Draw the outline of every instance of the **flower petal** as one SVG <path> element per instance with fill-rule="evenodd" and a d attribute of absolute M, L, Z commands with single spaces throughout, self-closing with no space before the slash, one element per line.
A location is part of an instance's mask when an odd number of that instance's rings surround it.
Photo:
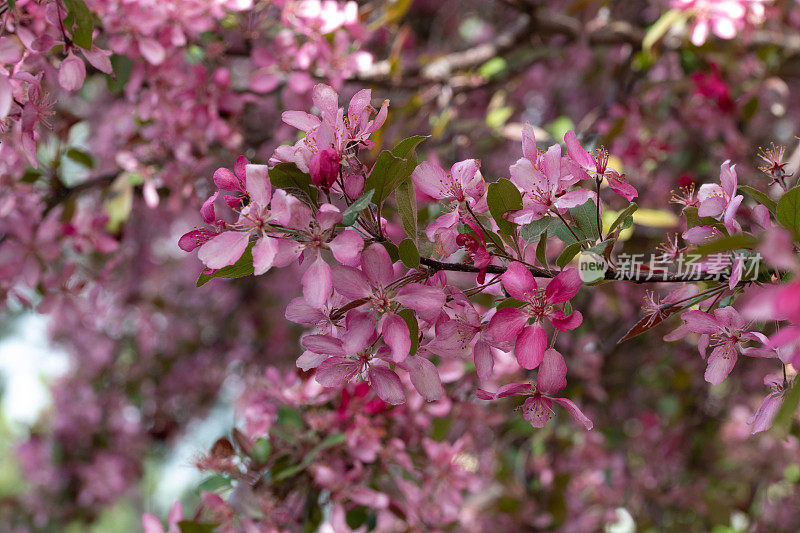
<path fill-rule="evenodd" d="M 567 367 L 563 357 L 557 350 L 550 348 L 544 352 L 544 356 L 539 367 L 537 378 L 537 389 L 544 394 L 551 395 L 566 387 L 567 383 L 566 377 L 567 371 Z"/>
<path fill-rule="evenodd" d="M 539 322 L 524 328 L 521 335 L 517 339 L 515 346 L 515 352 L 517 361 L 522 368 L 529 369 L 534 369 L 540 364 L 543 359 L 547 343 L 547 336 L 545 331 Z"/>
<path fill-rule="evenodd" d="M 576 295 L 582 284 L 582 281 L 577 269 L 569 268 L 562 271 L 551 280 L 545 290 L 548 303 L 560 303 L 568 301 Z"/>
<path fill-rule="evenodd" d="M 535 297 L 537 289 L 537 283 L 532 273 L 521 263 L 516 261 L 511 263 L 501 277 L 503 286 L 512 298 L 525 302 L 529 302 Z"/>
<path fill-rule="evenodd" d="M 492 317 L 487 327 L 486 333 L 489 339 L 493 341 L 502 342 L 511 340 L 517 337 L 525 326 L 528 319 L 528 315 L 519 309 L 514 307 L 505 307 L 498 310 Z"/>
<path fill-rule="evenodd" d="M 401 404 L 405 402 L 405 394 L 399 376 L 393 371 L 387 367 L 380 365 L 371 365 L 368 372 L 370 384 L 380 398 L 387 403 L 395 405 Z"/>
<path fill-rule="evenodd" d="M 249 239 L 249 232 L 227 231 L 218 235 L 204 244 L 199 248 L 198 257 L 206 266 L 212 269 L 219 269 L 225 266 L 231 265 L 237 262 L 244 252 L 248 245 Z"/>

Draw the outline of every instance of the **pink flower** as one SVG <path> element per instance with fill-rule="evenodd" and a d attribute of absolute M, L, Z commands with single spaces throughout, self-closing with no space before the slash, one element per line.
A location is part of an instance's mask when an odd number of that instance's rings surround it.
<path fill-rule="evenodd" d="M 309 172 L 315 185 L 324 190 L 328 190 L 335 182 L 339 174 L 339 166 L 340 158 L 336 151 L 332 148 L 325 148 L 313 156 L 309 164 Z"/>
<path fill-rule="evenodd" d="M 592 421 L 585 416 L 576 404 L 567 398 L 556 397 L 552 396 L 567 385 L 566 379 L 567 367 L 562 355 L 556 350 L 551 348 L 545 351 L 538 371 L 535 390 L 531 384 L 511 384 L 503 386 L 494 394 L 481 389 L 476 392 L 479 399 L 492 400 L 515 395 L 523 395 L 532 394 L 523 404 L 523 416 L 533 427 L 541 428 L 548 422 L 552 415 L 552 406 L 554 402 L 559 404 L 567 410 L 576 422 L 581 423 L 588 431 L 594 427 Z"/>
<path fill-rule="evenodd" d="M 302 111 L 286 111 L 281 115 L 284 122 L 306 133 L 305 137 L 292 146 L 284 145 L 277 148 L 273 157 L 273 162 L 294 162 L 302 171 L 309 171 L 312 158 L 318 153 L 328 148 L 333 149 L 341 161 L 348 162 L 347 152 L 359 148 L 371 149 L 374 145 L 373 141 L 368 140 L 369 136 L 380 128 L 385 121 L 388 113 L 388 100 L 384 101 L 382 106 L 375 117 L 371 118 L 375 110 L 370 104 L 372 90 L 364 89 L 355 94 L 350 101 L 346 117 L 343 108 L 338 108 L 338 95 L 332 87 L 322 84 L 318 84 L 313 87 L 312 96 L 313 103 L 320 110 L 321 118 Z"/>
<path fill-rule="evenodd" d="M 743 199 L 742 195 L 736 195 L 738 183 L 735 168 L 726 161 L 721 166 L 720 178 L 721 186 L 716 184 L 702 184 L 698 192 L 698 199 L 700 203 L 698 211 L 698 216 L 708 216 L 716 218 L 722 217 L 726 229 L 731 233 L 741 232 L 741 227 L 735 219 L 736 212 Z"/>
<path fill-rule="evenodd" d="M 582 178 L 571 173 L 568 168 L 563 164 L 560 145 L 552 145 L 544 155 L 533 160 L 527 157 L 523 157 L 510 167 L 511 181 L 522 191 L 523 207 L 508 218 L 518 224 L 526 224 L 534 220 L 542 219 L 552 208 L 563 214 L 567 209 L 581 205 L 596 195 L 592 192 L 584 189 L 569 191 L 567 190 Z"/>
<path fill-rule="evenodd" d="M 768 376 L 764 378 L 764 384 L 771 387 L 771 391 L 762 401 L 757 410 L 748 421 L 748 424 L 752 425 L 752 434 L 764 431 L 771 428 L 774 420 L 782 405 L 785 393 L 785 382 L 783 376 Z"/>
<path fill-rule="evenodd" d="M 64 89 L 68 91 L 74 91 L 80 89 L 83 85 L 86 74 L 86 68 L 83 60 L 79 58 L 70 52 L 67 56 L 60 64 L 58 77 L 59 85 Z"/>
<path fill-rule="evenodd" d="M 687 311 L 681 317 L 684 323 L 686 330 L 701 334 L 700 343 L 697 345 L 704 359 L 709 345 L 714 347 L 708 358 L 705 379 L 710 383 L 716 385 L 721 384 L 731 372 L 737 360 L 740 344 L 749 341 L 755 341 L 762 342 L 766 340 L 763 335 L 744 331 L 746 325 L 744 320 L 734 308 L 730 306 L 716 309 L 712 314 L 697 310 Z M 679 334 L 671 336 L 669 340 L 680 338 Z"/>
<path fill-rule="evenodd" d="M 321 360 L 316 368 L 316 380 L 325 387 L 342 388 L 348 381 L 361 380 L 368 382 L 382 400 L 390 404 L 400 404 L 405 402 L 405 394 L 399 377 L 395 371 L 390 368 L 388 361 L 392 361 L 409 373 L 412 383 L 422 396 L 431 401 L 439 398 L 442 393 L 441 383 L 434 365 L 428 360 L 418 356 L 409 357 L 400 362 L 391 358 L 391 350 L 386 348 L 376 349 L 377 336 L 374 319 L 370 313 L 354 310 L 350 310 L 346 317 L 346 327 L 341 339 L 328 335 L 306 335 L 300 342 L 306 350 L 319 355 Z M 394 326 L 385 326 L 383 335 L 386 342 L 387 331 Z"/>
<path fill-rule="evenodd" d="M 564 137 L 569 156 L 574 163 L 585 173 L 587 178 L 592 175 L 599 180 L 606 179 L 609 186 L 613 191 L 630 202 L 638 195 L 637 190 L 625 180 L 625 176 L 621 174 L 616 170 L 607 167 L 609 157 L 607 151 L 598 148 L 594 156 L 589 152 L 583 149 L 578 140 L 574 131 L 569 130 Z"/>
<path fill-rule="evenodd" d="M 547 347 L 547 336 L 542 323 L 546 317 L 556 329 L 563 331 L 573 330 L 582 323 L 582 314 L 577 311 L 565 316 L 563 310 L 555 309 L 553 305 L 566 302 L 576 295 L 582 283 L 576 269 L 566 269 L 553 278 L 543 290 L 539 288 L 533 275 L 522 263 L 512 262 L 502 277 L 502 284 L 511 297 L 524 303 L 519 308 L 511 306 L 499 309 L 492 318 L 488 326 L 487 336 L 494 342 L 502 342 L 516 339 L 515 352 L 518 363 L 525 369 L 534 369 L 539 365 Z M 528 325 L 529 320 L 534 324 Z"/>
<path fill-rule="evenodd" d="M 142 518 L 142 522 L 144 533 L 180 533 L 180 528 L 178 523 L 184 519 L 180 501 L 176 501 L 171 508 L 167 521 L 168 529 L 165 530 L 160 520 L 154 515 L 149 513 L 145 513 Z"/>

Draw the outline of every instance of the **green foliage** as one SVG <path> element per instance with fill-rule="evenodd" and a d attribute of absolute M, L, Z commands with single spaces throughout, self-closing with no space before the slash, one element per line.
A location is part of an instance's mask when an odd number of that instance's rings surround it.
<path fill-rule="evenodd" d="M 522 226 L 520 232 L 521 236 L 525 242 L 530 243 L 539 240 L 541 234 L 545 232 L 555 220 L 553 217 L 546 216 L 538 220 L 536 220 Z"/>
<path fill-rule="evenodd" d="M 800 239 L 800 187 L 796 187 L 786 192 L 779 200 L 776 207 L 776 214 L 778 222 L 791 231 L 796 239 Z"/>
<path fill-rule="evenodd" d="M 360 212 L 368 207 L 375 192 L 373 189 L 365 192 L 362 196 L 345 209 L 343 213 L 342 224 L 345 226 L 350 226 L 355 223 L 359 213 Z"/>
<path fill-rule="evenodd" d="M 64 28 L 70 32 L 73 42 L 80 47 L 89 50 L 92 46 L 92 37 L 94 26 L 94 19 L 92 14 L 83 0 L 64 0 L 64 4 L 67 10 L 67 14 L 63 21 Z"/>
<path fill-rule="evenodd" d="M 401 242 L 398 248 L 398 251 L 400 259 L 407 268 L 416 268 L 419 266 L 421 257 L 419 252 L 415 244 L 412 240 L 407 238 Z"/>
<path fill-rule="evenodd" d="M 739 186 L 737 191 L 750 197 L 758 203 L 768 208 L 772 213 L 776 213 L 777 206 L 776 202 L 771 199 L 763 192 L 749 186 Z"/>
<path fill-rule="evenodd" d="M 508 235 L 512 235 L 514 230 L 514 224 L 503 217 L 505 213 L 522 209 L 522 199 L 521 194 L 515 185 L 507 179 L 500 179 L 498 182 L 489 184 L 488 188 L 487 199 L 489 210 L 491 214 L 498 226 L 501 233 Z"/>
<path fill-rule="evenodd" d="M 411 347 L 409 355 L 413 355 L 417 352 L 419 341 L 419 327 L 416 316 L 413 310 L 409 309 L 401 309 L 398 313 L 405 321 L 409 329 L 411 342 Z"/>
<path fill-rule="evenodd" d="M 395 193 L 395 198 L 400 215 L 402 224 L 408 236 L 416 245 L 418 238 L 417 234 L 418 222 L 418 208 L 415 189 L 413 181 L 407 180 L 399 185 Z"/>
<path fill-rule="evenodd" d="M 310 175 L 301 171 L 294 163 L 279 163 L 269 170 L 269 180 L 273 187 L 283 189 L 308 203 L 316 204 L 317 200 L 317 189 L 314 185 Z"/>
<path fill-rule="evenodd" d="M 389 152 L 385 150 L 380 153 L 372 170 L 365 183 L 365 191 L 375 190 L 374 203 L 380 206 L 398 186 L 410 178 L 411 174 L 417 165 L 417 160 L 415 149 L 418 144 L 427 138 L 426 136 L 413 136 L 403 140 Z"/>
<path fill-rule="evenodd" d="M 598 227 L 598 210 L 594 201 L 590 199 L 585 203 L 577 207 L 569 209 L 569 211 L 582 233 L 591 240 L 595 240 L 599 238 L 602 231 L 602 227 Z"/>

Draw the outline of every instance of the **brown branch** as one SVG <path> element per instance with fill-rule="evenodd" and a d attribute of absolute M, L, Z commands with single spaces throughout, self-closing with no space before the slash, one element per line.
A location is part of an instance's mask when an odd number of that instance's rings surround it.
<path fill-rule="evenodd" d="M 605 272 L 605 280 L 614 281 L 627 281 L 639 284 L 664 282 L 675 283 L 706 281 L 724 281 L 728 280 L 728 274 L 711 274 L 684 276 L 669 273 L 665 275 L 652 273 L 652 278 L 647 277 L 649 273 L 622 273 L 610 270 Z M 435 270 L 474 273 L 479 273 L 481 269 L 472 265 L 457 263 L 448 263 L 426 258 L 421 258 L 420 263 Z M 553 278 L 556 274 L 535 267 L 529 269 L 535 277 L 548 278 Z M 485 269 L 488 274 L 501 274 L 506 271 L 507 267 L 496 265 L 490 265 Z"/>

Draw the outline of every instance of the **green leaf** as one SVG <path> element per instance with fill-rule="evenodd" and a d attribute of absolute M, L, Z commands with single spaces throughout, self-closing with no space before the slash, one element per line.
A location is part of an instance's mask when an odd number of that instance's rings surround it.
<path fill-rule="evenodd" d="M 483 78 L 492 78 L 505 72 L 508 67 L 507 61 L 503 57 L 495 56 L 479 67 L 478 72 Z"/>
<path fill-rule="evenodd" d="M 537 220 L 536 220 L 522 226 L 520 232 L 521 236 L 525 242 L 530 243 L 538 240 L 540 235 L 548 229 L 548 228 L 555 219 L 552 217 L 547 216 Z"/>
<path fill-rule="evenodd" d="M 182 520 L 177 523 L 179 529 L 181 533 L 213 533 L 218 524 L 207 523 L 203 523 L 192 521 L 186 520 Z"/>
<path fill-rule="evenodd" d="M 699 226 L 711 226 L 716 227 L 719 229 L 724 229 L 724 225 L 714 218 L 709 216 L 703 217 L 699 216 L 697 207 L 687 207 L 683 210 L 683 214 L 687 222 L 687 229 Z"/>
<path fill-rule="evenodd" d="M 12 11 L 15 10 L 16 10 L 16 0 L 7 0 L 7 3 L 9 7 Z"/>
<path fill-rule="evenodd" d="M 129 183 L 124 174 L 121 174 L 111 186 L 112 196 L 105 202 L 104 207 L 108 217 L 107 227 L 110 232 L 116 233 L 120 228 L 128 219 L 132 211 L 133 199 L 133 186 Z"/>
<path fill-rule="evenodd" d="M 391 261 L 394 262 L 400 260 L 399 250 L 397 246 L 390 241 L 386 240 L 385 241 L 381 241 L 381 245 L 382 244 L 389 254 Z"/>
<path fill-rule="evenodd" d="M 738 191 L 745 194 L 750 197 L 758 203 L 768 208 L 772 213 L 776 213 L 777 206 L 776 202 L 770 198 L 763 192 L 749 186 L 739 186 Z"/>
<path fill-rule="evenodd" d="M 229 477 L 220 475 L 213 475 L 202 482 L 198 485 L 198 489 L 200 492 L 215 491 L 225 487 L 229 487 L 231 484 L 231 480 Z"/>
<path fill-rule="evenodd" d="M 417 352 L 419 341 L 419 327 L 416 316 L 413 310 L 409 309 L 401 309 L 398 313 L 405 321 L 409 330 L 411 342 L 411 347 L 409 355 L 413 355 Z"/>
<path fill-rule="evenodd" d="M 302 416 L 297 410 L 287 406 L 283 406 L 278 409 L 277 416 L 277 424 L 284 427 L 298 431 L 300 431 L 304 428 L 304 424 Z"/>
<path fill-rule="evenodd" d="M 514 224 L 502 217 L 505 213 L 522 209 L 522 199 L 521 194 L 515 185 L 507 179 L 500 179 L 499 181 L 488 185 L 487 200 L 490 212 L 497 224 L 501 232 L 512 236 L 514 229 Z"/>
<path fill-rule="evenodd" d="M 420 254 L 415 244 L 412 240 L 407 238 L 402 241 L 398 247 L 398 251 L 400 259 L 406 267 L 413 269 L 418 267 L 420 263 Z"/>
<path fill-rule="evenodd" d="M 418 144 L 428 137 L 422 136 L 414 136 L 403 140 L 389 152 L 385 150 L 380 153 L 372 170 L 365 183 L 365 191 L 375 190 L 374 203 L 380 206 L 399 185 L 409 179 L 417 164 L 417 159 L 414 150 Z"/>
<path fill-rule="evenodd" d="M 619 213 L 617 217 L 612 223 L 609 228 L 608 233 L 612 233 L 618 226 L 623 225 L 627 218 L 631 216 L 631 225 L 633 220 L 631 215 L 638 209 L 638 205 L 632 202 L 623 210 Z"/>
<path fill-rule="evenodd" d="M 565 248 L 556 260 L 556 264 L 562 269 L 580 252 L 581 248 L 581 242 L 576 242 L 571 244 Z"/>
<path fill-rule="evenodd" d="M 89 168 L 94 168 L 95 164 L 94 160 L 90 154 L 74 148 L 72 148 L 67 151 L 66 156 L 82 166 Z"/>
<path fill-rule="evenodd" d="M 230 279 L 243 277 L 253 274 L 254 270 L 253 264 L 252 249 L 255 243 L 251 242 L 237 262 L 232 265 L 226 266 L 217 270 L 211 274 L 203 274 L 201 273 L 196 283 L 196 287 L 201 287 L 213 279 L 220 278 L 226 278 Z"/>
<path fill-rule="evenodd" d="M 368 207 L 374 194 L 375 190 L 371 190 L 365 192 L 362 196 L 345 209 L 341 223 L 345 226 L 350 226 L 355 223 L 359 213 L 360 212 Z"/>
<path fill-rule="evenodd" d="M 776 216 L 778 220 L 783 226 L 792 231 L 797 240 L 800 236 L 800 187 L 796 187 L 786 192 L 779 200 L 776 209 Z"/>
<path fill-rule="evenodd" d="M 130 77 L 134 63 L 132 59 L 125 55 L 113 54 L 110 58 L 114 75 L 107 77 L 107 85 L 110 91 L 115 94 L 120 94 L 123 90 Z"/>
<path fill-rule="evenodd" d="M 418 208 L 414 184 L 411 180 L 407 180 L 399 185 L 395 193 L 395 198 L 401 218 L 402 224 L 408 236 L 416 243 L 418 239 L 417 235 L 418 231 Z"/>
<path fill-rule="evenodd" d="M 671 9 L 663 14 L 647 31 L 642 41 L 642 47 L 644 51 L 648 52 L 652 49 L 653 45 L 657 42 L 668 32 L 670 28 L 679 23 L 685 18 L 683 11 L 676 9 Z"/>
<path fill-rule="evenodd" d="M 268 171 L 270 183 L 277 188 L 283 189 L 303 200 L 309 200 L 315 205 L 317 201 L 317 189 L 314 185 L 310 175 L 301 171 L 294 163 L 279 163 Z"/>
<path fill-rule="evenodd" d="M 783 194 L 778 202 L 775 213 L 780 223 L 787 229 L 793 233 L 796 239 L 800 238 L 800 187 L 796 187 Z"/>
<path fill-rule="evenodd" d="M 552 228 L 554 235 L 567 245 L 573 244 L 576 242 L 586 240 L 586 237 L 583 233 L 580 228 L 575 227 L 568 227 L 560 220 L 553 224 Z M 578 236 L 577 240 L 573 234 L 573 231 Z"/>
<path fill-rule="evenodd" d="M 344 433 L 336 433 L 327 436 L 323 441 L 316 445 L 303 459 L 299 464 L 293 465 L 278 472 L 273 474 L 272 478 L 274 482 L 282 481 L 299 473 L 304 470 L 313 463 L 319 453 L 328 448 L 342 444 L 346 439 Z"/>
<path fill-rule="evenodd" d="M 749 234 L 742 233 L 723 237 L 712 242 L 698 246 L 695 253 L 701 256 L 705 256 L 716 253 L 741 249 L 752 249 L 758 243 L 758 239 Z"/>
<path fill-rule="evenodd" d="M 92 37 L 94 26 L 94 20 L 91 12 L 88 8 L 83 0 L 65 0 L 65 5 L 67 9 L 67 15 L 64 20 L 65 27 L 71 31 L 72 41 L 77 45 L 87 50 L 92 47 Z"/>
<path fill-rule="evenodd" d="M 599 239 L 602 228 L 599 228 L 597 223 L 598 215 L 597 207 L 594 201 L 590 199 L 580 206 L 568 210 L 584 235 L 591 240 Z"/>
<path fill-rule="evenodd" d="M 251 456 L 257 461 L 261 463 L 265 463 L 268 459 L 270 455 L 272 448 L 270 440 L 266 438 L 261 437 L 256 440 L 252 447 Z"/>
<path fill-rule="evenodd" d="M 548 230 L 545 230 L 540 237 L 536 250 L 536 259 L 540 264 L 546 268 L 549 268 L 547 261 L 546 252 L 547 243 L 548 239 Z"/>

